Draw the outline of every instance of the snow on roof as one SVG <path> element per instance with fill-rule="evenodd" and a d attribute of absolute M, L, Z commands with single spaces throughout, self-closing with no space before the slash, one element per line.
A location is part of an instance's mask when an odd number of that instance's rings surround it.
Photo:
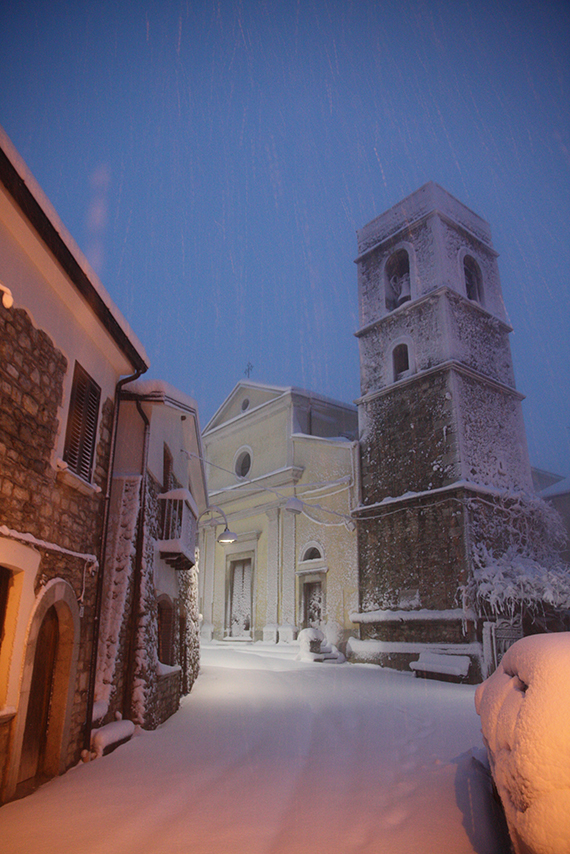
<path fill-rule="evenodd" d="M 113 339 L 135 367 L 147 371 L 150 362 L 143 346 L 91 267 L 87 260 L 71 236 L 52 205 L 4 130 L 0 125 L 0 181 L 33 228 L 64 270 L 70 281 L 77 289 Z"/>
<path fill-rule="evenodd" d="M 151 379 L 140 379 L 128 383 L 123 386 L 123 393 L 154 402 L 168 404 L 181 409 L 193 411 L 197 413 L 198 409 L 196 401 L 166 381 Z"/>
<path fill-rule="evenodd" d="M 260 383 L 248 380 L 238 382 L 207 423 L 203 429 L 203 435 L 214 427 L 223 411 L 240 391 L 246 389 L 254 389 L 276 394 L 274 400 L 289 395 L 303 397 L 310 400 L 352 411 L 357 413 L 357 407 L 352 403 L 343 402 L 309 390 L 294 386 L 279 386 Z M 269 399 L 247 410 L 248 414 L 274 401 Z M 237 414 L 234 418 L 241 418 L 246 412 Z"/>
<path fill-rule="evenodd" d="M 548 487 L 540 492 L 540 498 L 550 498 L 570 492 L 570 477 L 567 477 Z"/>
<path fill-rule="evenodd" d="M 491 248 L 492 243 L 490 227 L 487 222 L 440 186 L 431 180 L 357 231 L 358 247 L 360 256 L 369 251 L 375 246 L 392 236 L 404 228 L 408 228 L 415 223 L 435 211 L 455 221 L 481 241 Z"/>

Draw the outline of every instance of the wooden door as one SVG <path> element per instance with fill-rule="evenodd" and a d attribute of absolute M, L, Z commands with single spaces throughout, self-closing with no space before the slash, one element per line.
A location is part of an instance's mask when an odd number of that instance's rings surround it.
<path fill-rule="evenodd" d="M 59 639 L 59 626 L 55 605 L 47 610 L 38 634 L 30 689 L 30 693 L 22 749 L 18 783 L 32 786 L 37 782 L 41 782 L 45 757 L 48 732 L 50 724 L 50 709 L 53 691 L 55 666 Z"/>

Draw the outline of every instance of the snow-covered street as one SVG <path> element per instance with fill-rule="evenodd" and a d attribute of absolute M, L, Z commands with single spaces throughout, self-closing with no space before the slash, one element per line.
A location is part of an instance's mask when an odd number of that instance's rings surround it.
<path fill-rule="evenodd" d="M 4 854 L 71 852 L 81 854 L 172 854 L 195 851 L 205 854 L 346 854 L 366 852 L 377 854 L 496 854 L 506 851 L 483 769 L 471 756 L 482 751 L 479 719 L 474 711 L 474 687 L 413 679 L 412 675 L 387 671 L 372 665 L 321 665 L 296 662 L 291 654 L 260 646 L 247 650 L 219 645 L 203 648 L 201 676 L 178 712 L 155 732 L 144 733 L 106 757 L 74 769 L 22 800 L 0 808 L 0 848 Z"/>

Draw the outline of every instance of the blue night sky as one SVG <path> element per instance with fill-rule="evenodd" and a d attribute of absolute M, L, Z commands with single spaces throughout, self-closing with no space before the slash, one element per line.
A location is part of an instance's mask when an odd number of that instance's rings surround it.
<path fill-rule="evenodd" d="M 431 178 L 491 223 L 508 315 L 515 331 L 511 338 L 518 388 L 527 395 L 524 407 L 531 462 L 538 467 L 570 475 L 570 215 L 570 4 L 553 0 L 454 0 L 226 0 L 106 2 L 2 0 L 0 7 L 0 121 L 149 353 L 152 376 L 163 378 L 197 399 L 204 425 L 251 363 L 253 381 L 302 386 L 347 401 L 359 395 L 355 231 Z"/>

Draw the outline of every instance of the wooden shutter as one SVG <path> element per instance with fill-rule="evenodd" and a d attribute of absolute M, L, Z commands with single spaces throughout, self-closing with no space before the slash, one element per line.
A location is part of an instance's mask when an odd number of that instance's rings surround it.
<path fill-rule="evenodd" d="M 77 362 L 75 368 L 65 445 L 64 458 L 70 469 L 87 481 L 91 480 L 97 428 L 100 398 L 100 388 L 81 366 Z"/>

